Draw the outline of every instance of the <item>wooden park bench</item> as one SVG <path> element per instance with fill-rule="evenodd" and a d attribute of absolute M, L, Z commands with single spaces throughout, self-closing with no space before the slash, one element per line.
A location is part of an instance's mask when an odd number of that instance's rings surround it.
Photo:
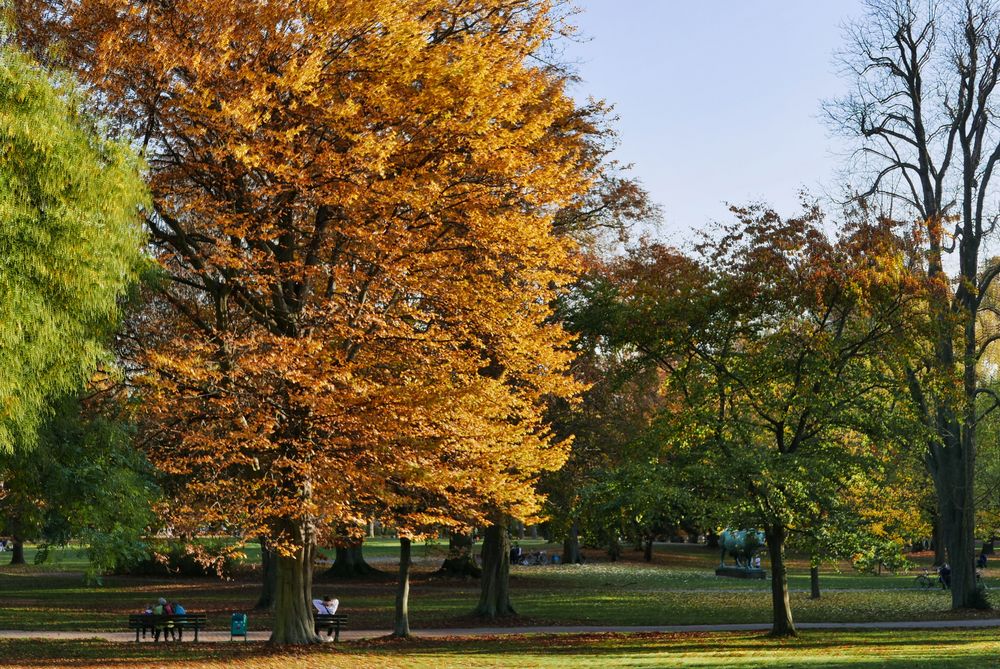
<path fill-rule="evenodd" d="M 185 629 L 194 629 L 194 641 L 198 642 L 198 631 L 206 626 L 206 614 L 187 613 L 180 615 L 130 614 L 128 625 L 130 629 L 134 629 L 136 633 L 136 642 L 140 642 L 140 632 L 145 639 L 147 630 L 151 632 L 154 640 L 158 640 L 161 633 L 163 633 L 165 642 L 168 638 L 168 633 L 171 628 L 177 632 L 177 640 L 183 640 L 183 633 Z"/>
<path fill-rule="evenodd" d="M 347 614 L 321 614 L 314 611 L 315 633 L 320 634 L 322 630 L 327 630 L 327 637 L 334 635 L 334 642 L 339 642 L 339 636 L 341 629 L 346 629 L 347 618 Z"/>

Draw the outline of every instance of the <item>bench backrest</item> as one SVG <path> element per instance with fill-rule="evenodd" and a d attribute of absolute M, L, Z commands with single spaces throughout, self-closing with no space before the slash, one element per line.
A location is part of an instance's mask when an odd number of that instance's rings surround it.
<path fill-rule="evenodd" d="M 189 613 L 185 614 L 165 614 L 161 615 L 149 614 L 129 614 L 129 624 L 137 624 L 141 625 L 160 624 L 168 622 L 180 622 L 203 623 L 206 621 L 206 614 L 200 613 Z"/>
<path fill-rule="evenodd" d="M 338 622 L 346 622 L 347 618 L 347 614 L 326 614 L 314 613 L 314 618 L 316 622 L 323 622 L 327 623 Z"/>

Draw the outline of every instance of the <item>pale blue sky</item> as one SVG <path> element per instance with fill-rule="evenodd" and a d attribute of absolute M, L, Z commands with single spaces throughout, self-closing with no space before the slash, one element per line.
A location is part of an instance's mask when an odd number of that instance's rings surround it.
<path fill-rule="evenodd" d="M 576 0 L 582 12 L 573 19 L 585 40 L 567 45 L 566 56 L 577 62 L 582 84 L 574 89 L 574 95 L 599 97 L 615 104 L 621 141 L 618 158 L 635 164 L 634 171 L 666 213 L 660 237 L 678 244 L 689 238 L 691 229 L 728 216 L 724 202 L 768 201 L 784 214 L 797 212 L 798 192 L 804 187 L 819 195 L 836 195 L 849 144 L 842 138 L 832 136 L 821 118 L 820 101 L 841 94 L 848 85 L 837 73 L 833 53 L 843 45 L 841 24 L 862 14 L 861 0 Z"/>

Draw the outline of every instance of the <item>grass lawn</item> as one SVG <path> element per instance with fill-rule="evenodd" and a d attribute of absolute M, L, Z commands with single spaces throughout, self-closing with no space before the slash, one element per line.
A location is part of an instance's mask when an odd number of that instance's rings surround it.
<path fill-rule="evenodd" d="M 639 553 L 626 552 L 624 562 L 600 562 L 598 552 L 587 565 L 516 567 L 512 570 L 513 600 L 520 615 L 511 625 L 655 625 L 768 622 L 771 616 L 769 582 L 715 577 L 718 553 L 695 545 L 658 544 L 653 564 L 642 563 Z M 189 610 L 208 613 L 210 628 L 225 629 L 231 611 L 249 611 L 250 629 L 269 629 L 270 613 L 251 611 L 260 589 L 252 570 L 229 581 L 211 578 L 106 577 L 104 587 L 86 587 L 78 571 L 84 564 L 76 550 L 56 551 L 47 564 L 0 568 L 0 629 L 50 629 L 122 631 L 127 614 L 162 596 L 182 601 Z M 821 577 L 823 596 L 818 600 L 808 600 L 808 562 L 792 559 L 791 568 L 792 608 L 797 621 L 843 622 L 967 618 L 973 614 L 952 615 L 949 596 L 943 590 L 915 588 L 914 575 L 859 575 L 848 569 L 826 569 Z M 439 543 L 415 547 L 415 572 L 411 592 L 410 612 L 412 628 L 470 627 L 482 624 L 468 615 L 478 598 L 478 582 L 432 577 L 446 549 Z M 338 597 L 353 629 L 387 629 L 391 623 L 398 544 L 392 539 L 377 539 L 364 549 L 371 562 L 387 572 L 387 578 L 358 581 L 325 581 L 319 566 L 314 592 Z M 531 551 L 543 545 L 529 540 L 521 543 Z"/>
<path fill-rule="evenodd" d="M 655 634 L 618 634 L 500 637 L 422 640 L 405 642 L 382 639 L 301 649 L 271 649 L 260 643 L 187 644 L 167 647 L 151 644 L 114 644 L 92 641 L 0 640 L 0 657 L 5 667 L 74 667 L 84 669 L 100 667 L 187 667 L 193 669 L 333 669 L 363 667 L 374 669 L 402 668 L 417 669 L 483 668 L 492 667 L 602 669 L 669 667 L 931 667 L 995 667 L 998 650 L 997 633 L 991 630 L 937 630 L 880 632 L 810 632 L 791 640 L 773 640 L 755 633 L 661 635 Z"/>

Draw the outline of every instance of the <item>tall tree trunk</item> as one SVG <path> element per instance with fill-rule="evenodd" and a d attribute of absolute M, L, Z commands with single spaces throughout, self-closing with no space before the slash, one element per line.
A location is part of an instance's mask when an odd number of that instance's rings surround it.
<path fill-rule="evenodd" d="M 399 575 L 395 602 L 394 629 L 392 636 L 405 638 L 410 636 L 410 630 L 408 620 L 409 577 L 411 562 L 411 540 L 406 537 L 400 537 L 400 552 Z"/>
<path fill-rule="evenodd" d="M 645 538 L 644 547 L 644 561 L 648 562 L 652 562 L 653 553 L 653 549 L 654 537 L 650 535 Z"/>
<path fill-rule="evenodd" d="M 491 619 L 517 614 L 510 602 L 509 577 L 510 565 L 510 541 L 505 524 L 495 523 L 486 528 L 484 535 L 480 601 L 474 613 L 479 616 Z"/>
<path fill-rule="evenodd" d="M 963 449 L 960 442 L 974 440 L 972 430 L 964 429 L 951 448 L 937 448 L 934 478 L 938 494 L 941 520 L 951 573 L 952 609 L 974 608 L 979 609 L 990 607 L 976 585 L 975 576 L 974 499 L 972 485 L 972 474 L 966 471 L 974 457 L 974 444 L 966 444 Z"/>
<path fill-rule="evenodd" d="M 773 615 L 771 636 L 778 637 L 796 636 L 797 634 L 793 621 L 789 598 L 786 569 L 783 557 L 783 552 L 785 537 L 785 527 L 777 524 L 767 527 L 766 536 L 772 571 L 772 609 Z"/>
<path fill-rule="evenodd" d="M 563 543 L 563 547 L 562 564 L 578 564 L 582 562 L 579 541 L 579 527 L 578 523 L 575 519 L 569 529 L 569 531 Z"/>
<path fill-rule="evenodd" d="M 811 592 L 810 599 L 818 599 L 821 597 L 819 575 L 819 567 L 817 562 L 813 559 L 810 566 L 810 582 Z"/>
<path fill-rule="evenodd" d="M 452 532 L 449 537 L 449 553 L 442 565 L 436 573 L 445 576 L 457 576 L 477 578 L 481 576 L 482 571 L 475 561 L 473 554 L 473 538 L 471 533 Z"/>
<path fill-rule="evenodd" d="M 367 564 L 363 556 L 363 542 L 357 541 L 345 546 L 337 546 L 334 563 L 329 569 L 324 572 L 324 576 L 349 579 L 377 575 L 383 575 L 382 571 Z"/>
<path fill-rule="evenodd" d="M 978 342 L 977 325 L 978 237 L 973 234 L 971 212 L 972 174 L 963 172 L 964 190 L 962 223 L 964 229 L 959 256 L 961 282 L 956 287 L 953 300 L 947 303 L 939 299 L 932 302 L 932 313 L 938 329 L 935 345 L 935 359 L 944 370 L 961 366 L 963 398 L 957 401 L 943 398 L 933 413 L 937 439 L 928 448 L 927 464 L 935 484 L 940 518 L 951 571 L 952 610 L 990 607 L 975 581 L 975 503 L 974 490 L 977 420 L 976 415 Z M 944 276 L 939 254 L 929 257 L 928 273 L 933 279 Z M 961 350 L 955 351 L 955 312 L 961 313 L 963 328 Z"/>
<path fill-rule="evenodd" d="M 25 564 L 24 547 L 24 541 L 20 538 L 14 537 L 12 540 L 13 544 L 12 551 L 12 555 L 9 565 L 21 565 Z"/>
<path fill-rule="evenodd" d="M 938 566 L 942 565 L 948 561 L 946 545 L 940 511 L 936 511 L 934 515 L 932 528 L 933 534 L 932 540 L 934 553 L 934 565 Z"/>
<path fill-rule="evenodd" d="M 254 608 L 259 610 L 272 608 L 274 604 L 275 594 L 277 586 L 277 554 L 270 547 L 266 538 L 261 537 L 260 542 L 262 573 L 262 587 L 260 596 Z"/>
<path fill-rule="evenodd" d="M 305 644 L 322 643 L 322 638 L 315 632 L 311 601 L 312 597 L 312 565 L 315 548 L 315 535 L 311 523 L 290 523 L 289 534 L 298 545 L 291 555 L 278 554 L 277 559 L 275 602 L 271 636 L 269 640 L 271 644 Z"/>

